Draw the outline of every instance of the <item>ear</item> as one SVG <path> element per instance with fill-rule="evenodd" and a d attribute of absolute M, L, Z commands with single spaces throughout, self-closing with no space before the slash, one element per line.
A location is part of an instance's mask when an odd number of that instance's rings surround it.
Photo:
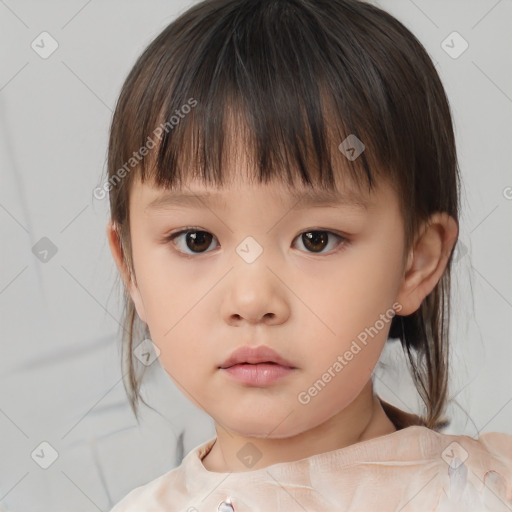
<path fill-rule="evenodd" d="M 111 252 L 117 267 L 119 271 L 125 286 L 129 293 L 135 305 L 137 313 L 141 320 L 146 324 L 146 315 L 140 292 L 129 271 L 123 252 L 118 231 L 115 224 L 111 221 L 109 221 L 106 228 L 106 232 Z"/>
<path fill-rule="evenodd" d="M 447 263 L 458 237 L 458 224 L 456 220 L 445 212 L 435 212 L 423 226 L 421 233 L 410 252 L 397 298 L 402 307 L 399 314 L 404 317 L 417 311 L 424 299 L 435 287 L 444 273 Z"/>

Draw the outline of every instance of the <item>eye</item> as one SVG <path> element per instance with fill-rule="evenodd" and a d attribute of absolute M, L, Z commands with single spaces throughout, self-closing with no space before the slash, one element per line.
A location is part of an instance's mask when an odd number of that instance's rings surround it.
<path fill-rule="evenodd" d="M 210 251 L 204 251 L 209 247 L 214 236 L 210 232 L 194 229 L 185 229 L 166 237 L 166 241 L 170 241 L 177 246 L 179 251 L 188 254 L 198 254 Z M 186 248 L 190 249 L 193 252 L 186 252 Z"/>
<path fill-rule="evenodd" d="M 207 250 L 215 237 L 210 233 L 206 231 L 192 228 L 187 228 L 165 237 L 165 242 L 172 242 L 178 249 L 178 250 L 186 255 L 199 254 L 210 251 Z M 323 250 L 331 244 L 332 237 L 338 238 L 338 243 L 333 245 L 335 249 L 341 244 L 345 245 L 349 242 L 346 238 L 333 232 L 325 230 L 311 230 L 301 233 L 297 239 L 308 252 L 316 253 L 329 252 Z M 328 239 L 331 234 L 331 240 Z M 187 249 L 191 251 L 187 253 Z"/>
<path fill-rule="evenodd" d="M 297 238 L 307 250 L 313 253 L 321 253 L 325 247 L 329 246 L 329 235 L 332 235 L 341 241 L 334 246 L 337 247 L 343 242 L 347 243 L 348 241 L 346 238 L 330 231 L 322 230 L 310 230 L 304 232 Z"/>

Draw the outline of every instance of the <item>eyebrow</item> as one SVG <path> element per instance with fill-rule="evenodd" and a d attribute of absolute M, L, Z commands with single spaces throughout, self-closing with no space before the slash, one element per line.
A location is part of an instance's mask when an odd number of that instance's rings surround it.
<path fill-rule="evenodd" d="M 293 210 L 299 210 L 314 207 L 330 207 L 334 208 L 342 206 L 366 211 L 368 208 L 369 201 L 353 191 L 345 191 L 342 193 L 333 191 L 319 190 L 297 191 L 295 190 L 286 192 L 293 198 L 294 203 L 290 209 Z M 196 193 L 186 192 L 166 191 L 154 199 L 146 206 L 145 210 L 158 210 L 175 207 L 182 207 L 199 208 L 212 205 L 217 206 L 221 203 L 225 205 L 225 201 L 220 194 L 212 193 Z"/>

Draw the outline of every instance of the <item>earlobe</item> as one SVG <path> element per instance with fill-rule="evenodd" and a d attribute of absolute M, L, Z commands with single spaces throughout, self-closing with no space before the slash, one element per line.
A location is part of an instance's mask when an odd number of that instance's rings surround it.
<path fill-rule="evenodd" d="M 402 306 L 400 314 L 406 316 L 418 310 L 426 296 L 430 294 L 442 277 L 446 268 L 448 260 L 458 237 L 458 224 L 454 218 L 443 212 L 437 212 L 430 217 L 429 222 L 425 224 L 409 255 L 397 300 Z"/>
<path fill-rule="evenodd" d="M 133 280 L 131 276 L 125 260 L 122 247 L 120 241 L 120 236 L 115 226 L 112 221 L 108 221 L 106 229 L 106 232 L 111 252 L 124 284 L 129 293 L 136 308 L 138 315 L 142 321 L 146 323 L 145 312 L 140 292 Z"/>

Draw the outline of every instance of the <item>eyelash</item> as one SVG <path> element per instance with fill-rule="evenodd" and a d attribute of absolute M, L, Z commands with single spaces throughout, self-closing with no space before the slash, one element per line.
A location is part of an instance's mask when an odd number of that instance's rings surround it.
<path fill-rule="evenodd" d="M 295 239 L 299 239 L 304 233 L 327 233 L 333 235 L 339 239 L 338 244 L 335 249 L 328 252 L 319 252 L 305 251 L 309 254 L 317 255 L 332 254 L 344 249 L 349 242 L 347 238 L 338 233 L 329 230 L 316 228 L 313 228 L 300 232 Z M 173 241 L 180 236 L 190 233 L 205 233 L 212 234 L 207 231 L 196 227 L 188 227 L 177 232 L 172 233 L 164 237 L 164 243 L 169 243 L 170 241 L 173 245 L 177 244 Z M 210 250 L 194 253 L 188 253 L 178 250 L 178 252 L 189 258 L 198 256 L 211 252 Z"/>

